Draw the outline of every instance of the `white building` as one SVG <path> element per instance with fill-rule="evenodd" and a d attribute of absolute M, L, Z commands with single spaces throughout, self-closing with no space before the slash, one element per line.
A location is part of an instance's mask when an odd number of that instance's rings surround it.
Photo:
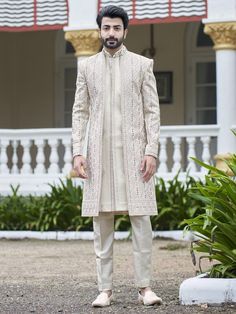
<path fill-rule="evenodd" d="M 162 124 L 160 146 L 160 163 L 157 175 L 167 178 L 172 177 L 181 167 L 181 174 L 185 174 L 189 168 L 192 175 L 200 175 L 201 171 L 188 157 L 195 156 L 207 162 L 212 162 L 212 158 L 215 153 L 236 152 L 236 140 L 230 130 L 236 127 L 236 0 L 122 0 L 89 0 L 85 1 L 77 0 L 6 0 L 0 2 L 0 69 L 0 194 L 9 193 L 11 184 L 15 185 L 20 184 L 21 193 L 42 193 L 49 189 L 47 183 L 54 182 L 68 174 L 71 169 L 71 112 L 74 96 L 77 65 L 77 58 L 86 57 L 99 51 L 100 45 L 95 19 L 99 8 L 109 3 L 122 6 L 128 11 L 130 18 L 129 32 L 126 42 L 127 49 L 154 58 L 155 63 L 154 71 L 157 72 Z"/>

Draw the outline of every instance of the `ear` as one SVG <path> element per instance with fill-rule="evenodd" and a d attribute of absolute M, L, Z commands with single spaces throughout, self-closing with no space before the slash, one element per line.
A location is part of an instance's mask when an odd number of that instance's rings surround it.
<path fill-rule="evenodd" d="M 98 29 L 98 33 L 100 40 L 101 38 L 101 29 Z"/>
<path fill-rule="evenodd" d="M 128 33 L 128 29 L 125 29 L 124 32 L 124 39 L 125 39 Z"/>

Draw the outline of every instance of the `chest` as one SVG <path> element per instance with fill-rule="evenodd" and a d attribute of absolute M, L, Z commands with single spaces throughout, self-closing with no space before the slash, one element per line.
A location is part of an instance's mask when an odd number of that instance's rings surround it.
<path fill-rule="evenodd" d="M 105 58 L 88 66 L 86 74 L 87 83 L 89 96 L 92 99 L 99 97 L 103 97 L 107 94 L 112 92 L 115 90 L 116 92 L 127 96 L 133 93 L 140 94 L 142 87 L 143 77 L 143 73 L 141 65 L 124 58 L 119 58 L 107 60 Z"/>

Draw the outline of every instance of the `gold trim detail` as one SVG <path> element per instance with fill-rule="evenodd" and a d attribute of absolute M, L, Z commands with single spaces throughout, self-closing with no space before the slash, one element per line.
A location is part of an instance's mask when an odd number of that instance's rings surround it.
<path fill-rule="evenodd" d="M 236 50 L 236 22 L 226 22 L 222 23 L 212 23 L 206 24 L 204 28 L 204 32 L 209 35 L 212 39 L 214 43 L 214 49 L 217 50 L 228 49 L 232 50 Z"/>
<path fill-rule="evenodd" d="M 65 39 L 70 42 L 73 46 L 76 52 L 75 54 L 77 57 L 84 56 L 90 56 L 95 54 L 100 50 L 101 44 L 98 31 L 96 30 L 80 30 L 76 31 L 69 31 L 65 32 Z"/>

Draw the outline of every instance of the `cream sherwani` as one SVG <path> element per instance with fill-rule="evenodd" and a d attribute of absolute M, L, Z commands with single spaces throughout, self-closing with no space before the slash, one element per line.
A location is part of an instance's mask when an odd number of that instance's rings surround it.
<path fill-rule="evenodd" d="M 159 105 L 155 81 L 152 70 L 152 61 L 141 56 L 129 52 L 122 46 L 113 56 L 104 50 L 80 64 L 78 71 L 76 96 L 73 111 L 73 155 L 82 155 L 85 133 L 87 122 L 90 117 L 90 126 L 88 138 L 88 153 L 87 157 L 88 167 L 88 180 L 85 181 L 83 201 L 83 216 L 93 216 L 94 238 L 94 247 L 96 255 L 98 282 L 99 290 L 112 289 L 113 261 L 114 213 L 129 212 L 132 228 L 132 235 L 135 276 L 137 287 L 146 287 L 150 285 L 151 271 L 152 231 L 151 227 L 150 216 L 157 212 L 153 177 L 148 183 L 143 182 L 140 167 L 145 154 L 157 157 L 159 130 Z"/>
<path fill-rule="evenodd" d="M 147 58 L 131 52 L 123 46 L 114 57 L 107 56 L 103 51 L 81 61 L 78 65 L 77 85 L 73 109 L 72 122 L 73 156 L 83 155 L 84 150 L 86 129 L 89 120 L 87 155 L 87 168 L 88 178 L 84 182 L 82 212 L 82 216 L 98 216 L 100 212 L 106 210 L 127 210 L 130 216 L 143 215 L 155 215 L 157 211 L 154 177 L 147 182 L 143 182 L 140 166 L 145 154 L 157 157 L 158 153 L 159 129 L 160 122 L 159 105 L 155 78 L 153 74 L 153 61 Z M 108 186 L 111 196 L 104 193 Z M 104 156 L 107 163 L 105 169 Z M 108 133 L 104 136 L 104 131 Z M 109 133 L 113 132 L 111 137 Z"/>
<path fill-rule="evenodd" d="M 102 180 L 101 203 L 101 212 L 114 212 L 118 213 L 127 211 L 127 202 L 125 181 L 124 160 L 123 155 L 122 132 L 121 96 L 120 65 L 120 58 L 122 55 L 122 49 L 118 51 L 113 55 L 111 55 L 103 49 L 105 57 L 106 71 L 106 92 L 104 114 L 103 137 L 102 146 L 103 144 Z"/>

